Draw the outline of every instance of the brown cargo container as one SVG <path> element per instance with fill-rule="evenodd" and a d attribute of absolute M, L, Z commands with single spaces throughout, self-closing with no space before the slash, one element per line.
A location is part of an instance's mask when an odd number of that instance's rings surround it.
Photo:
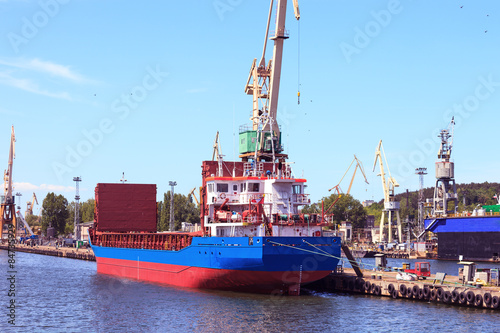
<path fill-rule="evenodd" d="M 99 183 L 95 189 L 95 200 L 96 208 L 95 215 L 97 231 L 124 232 L 157 232 L 156 215 L 156 184 L 133 184 Z"/>

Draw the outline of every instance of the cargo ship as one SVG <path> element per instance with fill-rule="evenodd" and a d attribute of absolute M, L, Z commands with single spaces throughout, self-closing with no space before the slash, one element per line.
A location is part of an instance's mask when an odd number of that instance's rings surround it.
<path fill-rule="evenodd" d="M 458 198 L 454 177 L 454 162 L 450 159 L 453 142 L 453 135 L 454 121 L 453 118 L 448 128 L 440 132 L 441 144 L 436 165 L 436 183 L 434 193 L 434 198 L 426 203 L 431 211 L 424 220 L 424 229 L 421 235 L 428 231 L 437 234 L 438 249 L 437 253 L 438 259 L 450 260 L 490 261 L 499 262 L 500 246 L 500 199 L 497 205 L 484 206 L 471 212 L 457 212 Z"/>
<path fill-rule="evenodd" d="M 254 59 L 245 88 L 246 94 L 253 96 L 252 125 L 240 127 L 239 140 L 240 161 L 224 161 L 217 139 L 212 160 L 202 161 L 202 185 L 200 189 L 200 230 L 196 232 L 156 232 L 156 186 L 149 184 L 96 184 L 95 226 L 88 232 L 97 263 L 97 272 L 183 287 L 263 293 L 298 295 L 302 285 L 321 279 L 331 273 L 337 266 L 341 253 L 340 237 L 333 237 L 321 214 L 301 214 L 301 208 L 311 202 L 306 191 L 306 179 L 296 178 L 281 144 L 281 133 L 277 121 L 277 111 L 283 43 L 289 36 L 285 28 L 287 0 L 278 0 L 276 6 L 276 30 L 270 35 L 269 30 L 274 5 L 271 0 L 263 52 L 260 61 Z M 268 35 L 274 42 L 273 58 L 267 63 L 264 58 Z M 300 18 L 298 4 L 294 1 L 295 18 Z"/>

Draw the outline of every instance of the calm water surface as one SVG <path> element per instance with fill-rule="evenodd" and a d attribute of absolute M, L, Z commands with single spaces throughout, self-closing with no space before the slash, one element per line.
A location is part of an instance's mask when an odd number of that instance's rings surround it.
<path fill-rule="evenodd" d="M 500 332 L 500 312 L 483 309 L 454 307 L 448 305 L 335 293 L 312 293 L 298 297 L 286 297 L 185 289 L 134 281 L 97 274 L 95 262 L 90 262 L 24 253 L 16 253 L 16 327 L 8 325 L 7 307 L 11 298 L 7 296 L 8 284 L 7 252 L 0 250 L 1 274 L 1 313 L 0 332 L 183 332 L 187 331 L 206 332 L 413 332 L 417 331 L 442 332 Z M 401 266 L 401 262 L 389 260 L 390 265 Z M 456 274 L 457 263 L 445 263 L 456 269 L 451 273 Z M 440 263 L 433 262 L 433 268 Z"/>

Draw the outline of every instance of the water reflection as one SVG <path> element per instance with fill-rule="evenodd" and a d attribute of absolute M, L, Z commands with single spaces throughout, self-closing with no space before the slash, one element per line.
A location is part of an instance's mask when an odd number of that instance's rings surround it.
<path fill-rule="evenodd" d="M 18 305 L 16 330 L 6 326 L 5 318 L 0 324 L 1 332 L 35 331 L 64 332 L 169 332 L 189 331 L 202 332 L 354 332 L 382 332 L 393 331 L 404 332 L 430 330 L 443 332 L 492 331 L 492 324 L 498 320 L 499 313 L 483 309 L 454 307 L 443 304 L 427 303 L 410 300 L 396 300 L 365 295 L 354 295 L 339 293 L 315 293 L 294 297 L 185 289 L 119 278 L 96 273 L 95 263 L 76 260 L 22 253 L 18 253 L 18 279 L 16 301 Z M 1 270 L 5 272 L 7 263 L 5 251 L 0 251 Z M 457 268 L 455 263 L 450 263 L 450 267 Z M 6 299 L 2 296 L 2 303 L 6 304 Z"/>

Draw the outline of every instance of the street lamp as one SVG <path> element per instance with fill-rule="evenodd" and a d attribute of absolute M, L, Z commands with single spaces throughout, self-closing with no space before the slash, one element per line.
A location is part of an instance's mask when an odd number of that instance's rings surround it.
<path fill-rule="evenodd" d="M 171 193 L 170 212 L 170 225 L 169 229 L 170 231 L 174 231 L 174 187 L 178 184 L 174 181 L 169 181 L 169 185 L 171 186 Z"/>
<path fill-rule="evenodd" d="M 79 224 L 80 220 L 79 211 L 79 202 L 80 198 L 79 191 L 79 182 L 83 181 L 82 180 L 81 177 L 73 177 L 73 181 L 75 181 L 76 185 L 75 204 L 74 225 L 74 232 L 73 239 L 76 241 L 80 240 L 80 231 Z"/>

